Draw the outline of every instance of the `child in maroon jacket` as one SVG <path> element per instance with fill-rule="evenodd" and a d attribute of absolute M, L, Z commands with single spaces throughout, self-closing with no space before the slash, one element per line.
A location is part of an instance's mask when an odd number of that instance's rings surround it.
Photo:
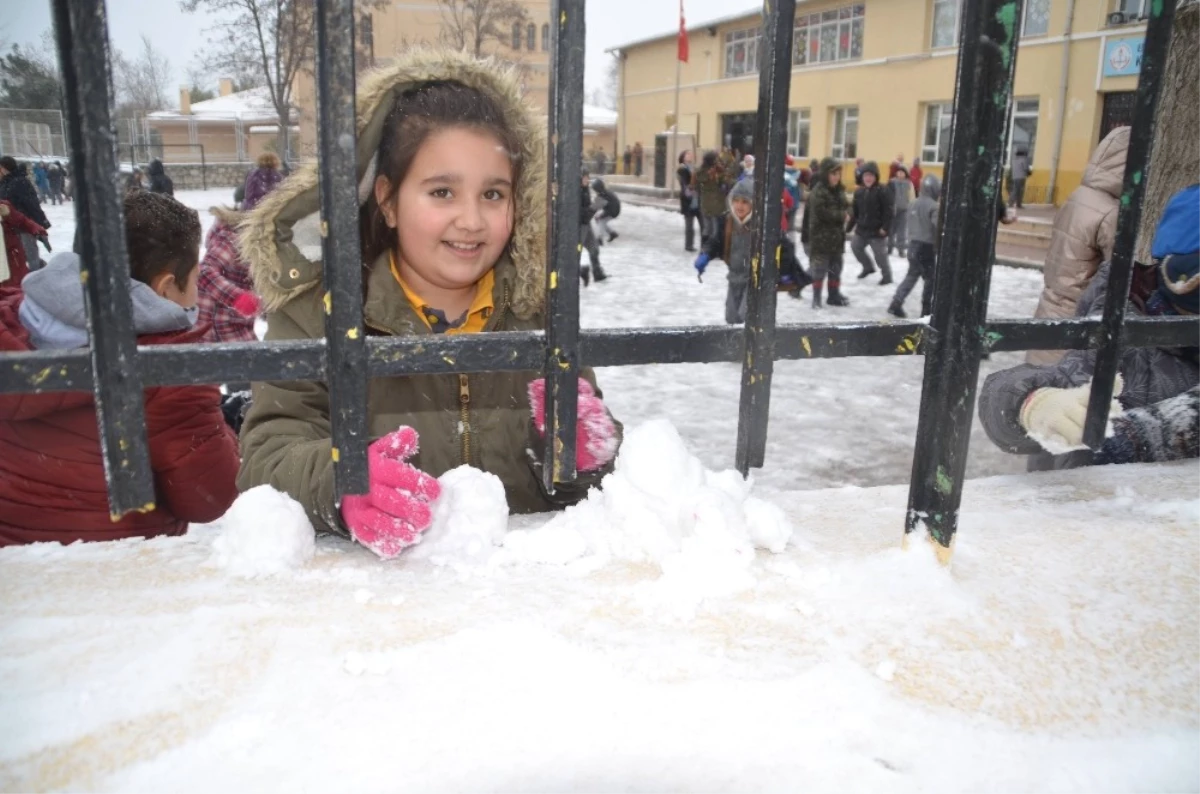
<path fill-rule="evenodd" d="M 0 287 L 18 287 L 29 271 L 26 254 L 21 234 L 25 233 L 39 239 L 48 247 L 46 230 L 19 211 L 8 200 L 0 200 L 0 224 L 3 232 L 2 247 L 0 251 Z"/>
<path fill-rule="evenodd" d="M 235 479 L 239 463 L 237 439 L 223 420 L 216 386 L 146 388 L 144 402 L 156 497 L 154 509 L 111 521 L 93 397 L 88 393 L 0 394 L 0 546 L 46 541 L 104 540 L 184 534 L 189 522 L 209 522 L 223 515 L 236 497 Z M 198 255 L 201 229 L 197 213 L 169 196 L 140 190 L 125 197 L 126 236 L 131 270 L 130 290 L 134 324 L 140 345 L 189 343 L 201 340 L 207 329 L 194 327 L 197 298 Z M 63 252 L 46 267 L 27 276 L 21 289 L 0 289 L 0 352 L 69 349 L 88 345 L 78 256 Z"/>

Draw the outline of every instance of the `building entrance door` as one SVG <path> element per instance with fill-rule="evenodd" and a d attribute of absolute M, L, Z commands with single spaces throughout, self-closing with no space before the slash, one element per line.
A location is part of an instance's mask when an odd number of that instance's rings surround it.
<path fill-rule="evenodd" d="M 754 141 L 755 113 L 743 113 L 739 114 L 722 114 L 722 145 L 742 154 L 753 153 Z"/>
<path fill-rule="evenodd" d="M 1112 130 L 1122 126 L 1132 126 L 1135 106 L 1136 91 L 1105 93 L 1104 97 L 1099 139 L 1103 140 Z"/>

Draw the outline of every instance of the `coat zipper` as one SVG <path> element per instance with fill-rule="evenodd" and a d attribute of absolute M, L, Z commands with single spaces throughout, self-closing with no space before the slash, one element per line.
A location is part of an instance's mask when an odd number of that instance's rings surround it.
<path fill-rule="evenodd" d="M 462 463 L 470 465 L 471 461 L 471 434 L 469 410 L 470 402 L 470 394 L 468 378 L 466 374 L 459 374 L 460 432 L 462 443 Z"/>

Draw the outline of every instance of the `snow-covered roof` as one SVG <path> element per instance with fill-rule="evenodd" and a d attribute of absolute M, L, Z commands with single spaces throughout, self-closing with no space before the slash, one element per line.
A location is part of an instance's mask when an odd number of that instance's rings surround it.
<path fill-rule="evenodd" d="M 183 114 L 178 111 L 159 111 L 149 114 L 149 119 L 163 121 L 193 119 L 204 120 L 275 121 L 277 117 L 268 87 L 262 86 L 191 104 L 191 114 Z"/>
<path fill-rule="evenodd" d="M 585 104 L 583 110 L 583 122 L 585 126 L 597 127 L 610 126 L 615 126 L 618 119 L 618 114 L 616 111 L 593 105 Z"/>
<path fill-rule="evenodd" d="M 270 125 L 256 125 L 249 127 L 248 131 L 252 134 L 257 133 L 277 133 L 279 129 L 279 124 L 272 124 Z M 288 130 L 297 131 L 299 130 L 299 126 L 295 125 L 290 125 Z"/>

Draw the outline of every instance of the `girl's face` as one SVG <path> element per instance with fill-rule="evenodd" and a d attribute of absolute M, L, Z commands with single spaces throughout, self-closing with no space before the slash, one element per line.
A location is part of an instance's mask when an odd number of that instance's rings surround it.
<path fill-rule="evenodd" d="M 398 264 L 404 277 L 420 295 L 422 290 L 463 290 L 475 284 L 497 262 L 513 231 L 513 170 L 509 154 L 493 134 L 473 129 L 456 127 L 431 133 L 417 152 L 394 198 L 387 202 L 388 182 L 385 176 L 376 179 L 375 194 L 388 225 L 396 230 L 398 242 Z"/>

